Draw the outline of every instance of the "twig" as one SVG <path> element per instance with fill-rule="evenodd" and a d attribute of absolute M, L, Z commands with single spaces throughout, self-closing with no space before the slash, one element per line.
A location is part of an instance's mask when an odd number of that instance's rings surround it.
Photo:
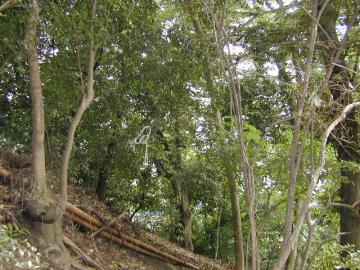
<path fill-rule="evenodd" d="M 317 25 L 324 34 L 325 34 L 332 46 L 333 47 L 337 49 L 339 48 L 335 45 L 335 44 L 331 38 L 328 33 L 319 22 L 319 16 L 318 14 L 318 18 L 315 18 L 308 10 L 303 7 L 302 8 L 309 16 Z M 329 2 L 328 0 L 327 2 Z M 321 17 L 321 14 L 320 15 Z"/>
<path fill-rule="evenodd" d="M 116 220 L 118 220 L 122 219 L 125 215 L 125 213 L 121 213 L 121 214 L 114 218 L 107 224 L 103 226 L 99 229 L 90 235 L 90 237 L 92 237 L 96 236 L 96 235 L 110 227 L 111 225 L 115 223 Z"/>
<path fill-rule="evenodd" d="M 331 63 L 331 64 L 342 68 L 346 70 L 355 74 L 360 75 L 360 73 L 354 70 L 348 68 L 342 65 L 338 64 L 334 62 Z"/>

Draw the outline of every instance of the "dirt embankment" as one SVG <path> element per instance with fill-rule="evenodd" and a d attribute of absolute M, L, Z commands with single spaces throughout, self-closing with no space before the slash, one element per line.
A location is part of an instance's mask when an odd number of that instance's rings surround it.
<path fill-rule="evenodd" d="M 230 264 L 224 264 L 209 258 L 192 253 L 177 246 L 160 237 L 140 228 L 135 224 L 128 222 L 124 216 L 112 213 L 105 205 L 96 200 L 93 192 L 82 187 L 69 186 L 69 202 L 78 209 L 98 220 L 100 224 L 89 230 L 88 226 L 82 225 L 69 215 L 65 216 L 63 220 L 63 228 L 65 236 L 80 249 L 76 252 L 71 248 L 73 256 L 79 258 L 79 268 L 82 263 L 83 269 L 87 269 L 80 257 L 87 256 L 102 269 L 166 270 L 199 269 L 231 269 Z M 21 215 L 22 204 L 24 197 L 28 195 L 32 188 L 31 181 L 31 165 L 29 157 L 17 155 L 9 151 L 0 149 L 0 223 L 17 223 L 21 228 L 23 219 Z M 48 176 L 50 185 L 50 190 L 54 190 L 57 182 L 56 177 L 49 172 Z M 110 237 L 104 238 L 104 234 L 112 231 L 122 241 L 116 241 Z M 135 243 L 140 243 L 140 250 L 125 244 L 126 240 Z M 141 250 L 148 247 L 148 253 Z"/>

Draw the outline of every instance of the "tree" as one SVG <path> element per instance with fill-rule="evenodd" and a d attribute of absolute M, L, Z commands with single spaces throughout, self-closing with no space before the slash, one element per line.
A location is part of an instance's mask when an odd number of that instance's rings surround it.
<path fill-rule="evenodd" d="M 31 92 L 33 133 L 32 140 L 32 174 L 35 184 L 35 188 L 29 199 L 26 201 L 25 212 L 32 221 L 40 236 L 44 238 L 47 247 L 46 252 L 48 259 L 58 267 L 68 269 L 71 264 L 63 244 L 62 233 L 62 217 L 66 207 L 67 199 L 67 177 L 68 165 L 75 134 L 76 128 L 80 121 L 83 114 L 94 98 L 93 83 L 94 85 L 94 65 L 95 53 L 94 40 L 91 41 L 89 52 L 88 75 L 86 82 L 86 87 L 87 91 L 83 93 L 82 99 L 70 128 L 68 137 L 64 152 L 61 170 L 60 183 L 60 208 L 57 208 L 55 202 L 52 201 L 47 188 L 44 139 L 45 135 L 45 127 L 43 98 L 40 73 L 39 56 L 37 49 L 37 32 L 39 17 L 39 6 L 37 0 L 32 0 L 29 6 L 28 24 L 24 42 L 24 49 L 28 58 L 29 72 Z M 91 15 L 91 34 L 95 33 L 93 24 L 96 16 L 96 0 L 93 3 Z"/>
<path fill-rule="evenodd" d="M 234 175 L 235 169 L 230 159 L 230 155 L 227 150 L 222 150 L 221 156 L 224 163 L 225 173 L 228 181 L 229 190 L 231 201 L 233 220 L 233 227 L 235 247 L 234 248 L 234 254 L 236 265 L 235 264 L 236 269 L 244 269 L 244 246 L 241 217 L 241 213 L 236 182 Z M 210 61 L 206 52 L 201 55 L 204 72 L 203 77 L 205 78 L 207 90 L 211 99 L 212 117 L 216 117 L 217 123 L 219 129 L 224 129 L 221 117 L 220 109 L 215 105 L 220 103 L 217 99 L 218 94 L 214 84 Z M 201 46 L 202 48 L 212 46 L 204 41 L 204 34 L 198 16 L 194 10 L 194 7 L 190 1 L 186 1 L 185 8 L 185 12 L 189 13 L 196 33 Z M 225 137 L 221 130 L 219 134 L 224 141 Z"/>
<path fill-rule="evenodd" d="M 343 253 L 344 266 L 355 268 L 358 222 L 357 212 L 359 196 L 357 186 L 359 153 L 357 135 L 358 34 L 359 29 L 357 1 L 223 1 L 211 0 L 189 1 L 107 1 L 100 2 L 68 1 L 42 1 L 40 15 L 37 1 L 30 1 L 28 5 L 18 5 L 19 1 L 5 1 L 0 7 L 0 77 L 1 130 L 0 145 L 25 153 L 29 151 L 30 103 L 33 109 L 33 159 L 34 192 L 26 201 L 28 215 L 35 225 L 45 223 L 37 230 L 58 248 L 48 250 L 51 257 L 65 256 L 64 262 L 69 263 L 61 242 L 61 218 L 67 199 L 67 182 L 90 188 L 111 209 L 128 212 L 130 218 L 196 252 L 235 262 L 235 269 L 297 269 L 334 267 Z M 61 193 L 61 204 L 59 209 L 48 188 L 45 165 L 53 170 L 61 167 Z M 19 54 L 19 42 L 27 29 L 23 45 L 26 56 Z M 341 237 L 342 247 L 334 241 Z"/>
<path fill-rule="evenodd" d="M 356 11 L 352 11 L 351 7 L 346 7 L 346 18 L 344 22 L 347 28 L 342 41 L 338 40 L 336 25 L 340 15 L 340 9 L 344 7 L 339 3 L 329 3 L 323 1 L 319 7 L 324 12 L 319 22 L 321 27 L 319 35 L 322 44 L 322 55 L 325 68 L 329 77 L 328 88 L 329 89 L 334 103 L 334 107 L 332 113 L 335 114 L 340 110 L 349 104 L 353 103 L 354 97 L 354 78 L 349 72 L 347 61 L 349 61 L 349 46 L 348 35 L 355 22 Z M 341 173 L 348 180 L 342 182 L 339 193 L 342 203 L 349 205 L 355 205 L 360 199 L 360 183 L 359 174 L 357 170 L 346 165 L 346 162 L 353 162 L 359 164 L 360 160 L 359 157 L 358 124 L 357 113 L 354 109 L 348 116 L 343 125 L 338 127 L 334 132 L 334 138 L 332 141 L 338 155 L 338 159 L 344 163 Z M 340 243 L 343 245 L 354 245 L 358 250 L 360 247 L 360 217 L 352 212 L 351 208 L 342 207 L 339 209 L 340 217 L 340 232 L 345 233 L 340 236 Z M 354 10 L 356 10 L 356 1 L 349 4 L 354 6 Z"/>
<path fill-rule="evenodd" d="M 33 228 L 43 237 L 48 246 L 45 250 L 49 259 L 57 266 L 63 268 L 69 268 L 70 263 L 62 241 L 61 219 L 57 212 L 55 204 L 51 202 L 49 193 L 47 189 L 44 141 L 44 132 L 45 128 L 43 99 L 37 48 L 37 33 L 39 10 L 38 1 L 32 0 L 29 6 L 28 24 L 24 41 L 24 48 L 28 59 L 30 83 L 31 87 L 32 113 L 33 130 L 32 143 L 32 175 L 35 187 L 34 190 L 26 202 L 25 211 L 32 221 Z"/>

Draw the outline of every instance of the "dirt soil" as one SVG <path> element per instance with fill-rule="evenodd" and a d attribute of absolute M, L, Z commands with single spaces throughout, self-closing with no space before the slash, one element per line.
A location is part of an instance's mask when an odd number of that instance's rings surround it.
<path fill-rule="evenodd" d="M 67 217 L 63 218 L 63 227 L 65 235 L 75 243 L 88 255 L 105 269 L 118 270 L 116 269 L 139 270 L 174 270 L 191 269 L 187 267 L 173 264 L 169 262 L 138 253 L 100 236 L 90 237 L 91 232 L 77 224 Z M 0 224 L 10 222 L 21 223 L 21 205 L 23 194 L 30 192 L 29 176 L 30 172 L 28 158 L 20 156 L 14 156 L 9 152 L 0 149 L 0 206 Z M 123 233 L 133 237 L 151 245 L 156 248 L 205 270 L 216 269 L 232 269 L 231 265 L 217 261 L 207 257 L 198 255 L 188 251 L 146 230 L 142 229 L 136 224 L 130 222 L 125 218 L 120 219 L 112 225 Z M 68 200 L 72 204 L 103 221 L 104 225 L 108 223 L 116 217 L 104 204 L 96 200 L 93 190 L 89 190 L 83 187 L 73 186 L 69 186 L 68 193 Z M 56 183 L 56 177 L 51 176 L 53 183 Z"/>

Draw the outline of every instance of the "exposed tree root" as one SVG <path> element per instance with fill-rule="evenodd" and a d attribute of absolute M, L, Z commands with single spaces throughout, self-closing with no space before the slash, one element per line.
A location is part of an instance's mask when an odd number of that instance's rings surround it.
<path fill-rule="evenodd" d="M 90 257 L 83 251 L 72 241 L 68 238 L 69 237 L 64 236 L 64 242 L 65 246 L 69 247 L 72 251 L 80 257 L 85 264 L 98 270 L 105 270 L 105 268 L 104 268 Z M 73 267 L 79 269 L 78 265 L 76 263 L 72 262 L 72 265 Z M 81 268 L 84 269 L 89 269 L 87 268 Z M 74 267 L 74 265 L 75 263 L 76 267 Z"/>

